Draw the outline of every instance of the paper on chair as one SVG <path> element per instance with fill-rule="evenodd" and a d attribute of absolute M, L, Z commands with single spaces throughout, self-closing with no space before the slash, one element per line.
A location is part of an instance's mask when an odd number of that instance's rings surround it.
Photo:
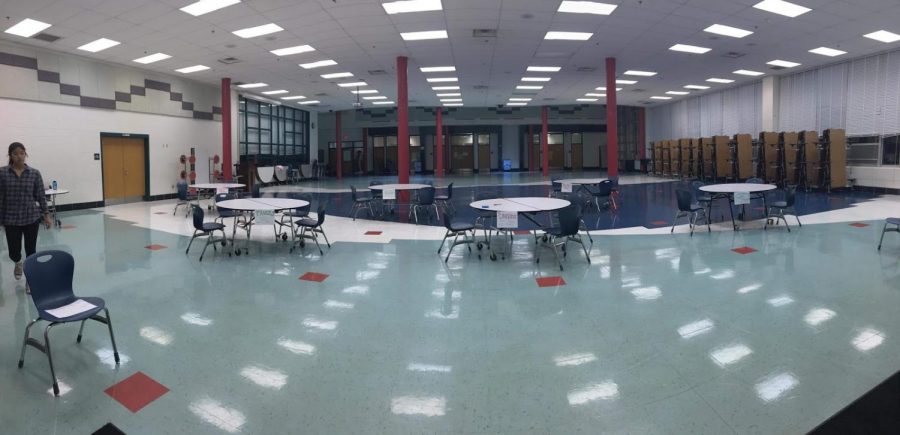
<path fill-rule="evenodd" d="M 48 313 L 57 318 L 64 318 L 79 314 L 90 310 L 97 307 L 94 305 L 81 299 L 77 299 L 77 300 L 67 305 L 46 311 Z"/>

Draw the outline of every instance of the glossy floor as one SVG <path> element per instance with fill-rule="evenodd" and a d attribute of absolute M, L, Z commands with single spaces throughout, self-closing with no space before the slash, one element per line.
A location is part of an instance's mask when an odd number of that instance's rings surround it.
<path fill-rule="evenodd" d="M 636 228 L 626 236 L 609 230 L 594 233 L 590 265 L 580 251 L 572 248 L 560 273 L 549 250 L 540 249 L 541 263 L 536 265 L 532 238 L 517 235 L 510 260 L 493 262 L 457 246 L 446 265 L 436 254 L 442 228 L 328 216 L 325 227 L 333 246 L 322 256 L 309 246 L 293 253 L 267 229 L 255 230 L 248 257 L 209 252 L 201 264 L 198 245 L 185 257 L 190 227 L 183 214 L 171 216 L 173 202 L 143 203 L 61 214 L 65 228 L 40 232 L 40 249 L 63 248 L 75 254 L 77 294 L 105 297 L 113 317 L 122 364 L 115 367 L 103 325 L 88 324 L 84 341 L 76 345 L 77 325 L 53 329 L 54 357 L 64 394 L 54 399 L 45 356 L 29 348 L 24 369 L 15 367 L 22 335 L 34 310 L 6 258 L 0 266 L 0 414 L 4 434 L 90 433 L 110 421 L 129 434 L 304 433 L 327 434 L 385 433 L 805 433 L 900 369 L 900 236 L 888 234 L 882 251 L 875 251 L 883 214 L 900 214 L 900 198 L 835 194 L 835 207 L 802 217 L 804 226 L 789 233 L 780 227 L 762 232 L 754 221 L 738 232 L 720 230 L 688 236 L 683 225 L 671 236 L 666 228 Z M 104 391 L 126 379 L 146 393 L 149 379 L 165 386 L 142 402 L 124 387 L 110 391 L 126 403 L 146 405 L 133 412 Z M 622 213 L 638 215 L 651 204 L 639 198 L 623 203 Z"/>

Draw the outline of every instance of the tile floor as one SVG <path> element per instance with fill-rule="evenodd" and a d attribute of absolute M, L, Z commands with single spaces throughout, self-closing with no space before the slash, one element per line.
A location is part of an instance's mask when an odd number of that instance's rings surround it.
<path fill-rule="evenodd" d="M 209 251 L 201 264 L 197 245 L 185 256 L 191 227 L 182 214 L 171 216 L 172 201 L 132 204 L 60 214 L 67 228 L 40 232 L 39 249 L 59 248 L 72 252 L 76 260 L 75 287 L 78 294 L 105 298 L 112 314 L 122 363 L 116 368 L 103 324 L 88 324 L 83 342 L 76 345 L 77 325 L 55 327 L 51 335 L 62 396 L 53 398 L 45 356 L 29 348 L 23 369 L 15 367 L 24 327 L 35 311 L 6 258 L 0 261 L 0 418 L 4 434 L 90 433 L 111 422 L 129 434 L 286 433 L 343 434 L 470 433 L 474 434 L 569 433 L 804 433 L 900 369 L 900 238 L 888 233 L 882 252 L 875 251 L 883 217 L 900 214 L 900 197 L 837 192 L 803 215 L 804 226 L 790 233 L 779 227 L 763 231 L 761 221 L 749 222 L 737 233 L 722 225 L 688 238 L 686 224 L 670 236 L 668 225 L 650 224 L 675 206 L 662 183 L 660 196 L 655 189 L 623 204 L 621 213 L 648 223 L 594 230 L 590 265 L 579 249 L 571 249 L 562 273 L 551 260 L 535 264 L 532 237 L 516 235 L 511 258 L 493 262 L 457 246 L 447 264 L 435 253 L 444 229 L 439 227 L 329 216 L 324 227 L 333 245 L 322 257 L 312 246 L 289 254 L 286 242 L 275 242 L 272 230 L 255 229 L 249 255 L 237 257 Z M 517 174 L 515 178 L 480 177 L 466 187 L 496 189 L 497 182 L 541 183 L 540 176 Z M 319 183 L 319 199 L 331 200 L 352 181 Z M 623 179 L 645 187 L 651 179 Z"/>

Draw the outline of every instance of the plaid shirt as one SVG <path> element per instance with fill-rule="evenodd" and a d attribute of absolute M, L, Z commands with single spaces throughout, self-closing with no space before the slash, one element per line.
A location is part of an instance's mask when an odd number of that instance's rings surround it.
<path fill-rule="evenodd" d="M 11 165 L 0 168 L 0 225 L 24 226 L 32 224 L 40 220 L 43 214 L 47 213 L 48 209 L 42 177 L 39 171 L 26 165 L 21 176 L 17 176 Z"/>

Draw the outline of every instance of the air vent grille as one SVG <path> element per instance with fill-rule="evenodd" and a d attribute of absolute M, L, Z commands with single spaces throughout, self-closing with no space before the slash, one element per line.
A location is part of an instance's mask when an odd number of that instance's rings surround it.
<path fill-rule="evenodd" d="M 376 69 L 378 70 L 367 70 L 368 74 L 373 76 L 386 75 L 387 73 L 386 71 L 381 69 Z"/>
<path fill-rule="evenodd" d="M 52 43 L 62 38 L 59 36 L 54 35 L 46 33 L 39 33 L 39 34 L 32 36 L 32 38 Z"/>
<path fill-rule="evenodd" d="M 476 38 L 497 38 L 497 29 L 473 29 L 472 36 Z"/>
<path fill-rule="evenodd" d="M 576 71 L 585 73 L 594 72 L 596 71 L 596 68 L 594 67 L 578 67 Z"/>
<path fill-rule="evenodd" d="M 326 93 L 318 93 L 314 94 L 315 97 L 319 97 L 328 96 L 328 94 Z"/>
<path fill-rule="evenodd" d="M 741 53 L 732 51 L 733 52 L 728 52 L 722 55 L 723 57 L 730 58 L 739 58 L 745 56 L 745 53 Z"/>
<path fill-rule="evenodd" d="M 780 66 L 770 66 L 769 68 L 772 70 L 782 70 L 786 69 L 786 67 Z"/>
<path fill-rule="evenodd" d="M 233 64 L 241 62 L 241 60 L 237 58 L 233 57 L 225 57 L 227 58 L 218 59 L 218 63 L 219 62 L 223 64 Z"/>

